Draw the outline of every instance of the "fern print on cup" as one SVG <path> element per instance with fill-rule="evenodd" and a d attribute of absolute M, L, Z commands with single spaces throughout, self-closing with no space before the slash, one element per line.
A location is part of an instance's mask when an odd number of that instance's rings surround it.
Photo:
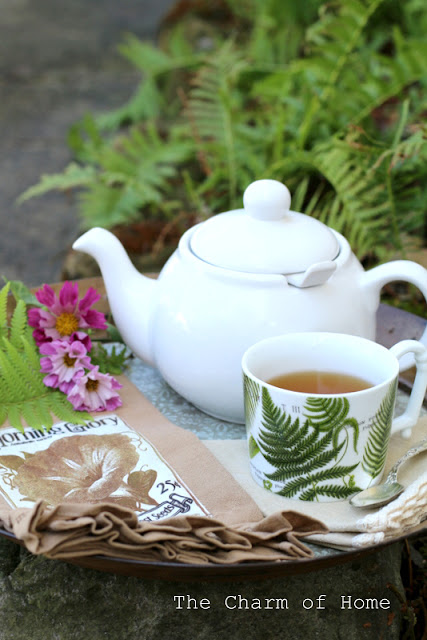
<path fill-rule="evenodd" d="M 284 497 L 306 501 L 331 501 L 348 499 L 354 494 L 380 481 L 386 459 L 391 434 L 399 430 L 406 437 L 417 421 L 427 385 L 427 350 L 419 341 L 404 340 L 389 350 L 371 340 L 343 334 L 306 332 L 279 336 L 261 341 L 247 350 L 242 361 L 249 462 L 253 479 L 266 489 Z M 408 353 L 414 353 L 417 367 L 415 383 L 405 413 L 397 418 L 393 418 L 399 369 L 399 358 Z M 308 381 L 293 389 L 293 379 L 305 379 L 307 372 L 327 372 L 337 386 L 314 392 Z M 363 386 L 346 388 L 347 380 L 359 382 L 362 378 Z"/>

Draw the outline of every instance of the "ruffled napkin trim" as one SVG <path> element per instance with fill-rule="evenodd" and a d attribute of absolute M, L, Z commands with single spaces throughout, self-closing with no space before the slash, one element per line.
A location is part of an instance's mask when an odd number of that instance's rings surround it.
<path fill-rule="evenodd" d="M 157 561 L 198 564 L 231 564 L 252 561 L 294 561 L 313 557 L 313 551 L 301 540 L 314 533 L 324 534 L 328 531 L 324 524 L 317 520 L 293 511 L 279 512 L 262 519 L 258 522 L 229 526 L 219 520 L 203 516 L 177 516 L 155 523 L 140 521 L 132 510 L 112 504 L 62 504 L 52 508 L 40 500 L 31 508 L 11 510 L 0 509 L 0 521 L 5 529 L 13 533 L 33 554 L 43 554 L 50 558 L 67 559 L 97 555 L 153 562 Z"/>

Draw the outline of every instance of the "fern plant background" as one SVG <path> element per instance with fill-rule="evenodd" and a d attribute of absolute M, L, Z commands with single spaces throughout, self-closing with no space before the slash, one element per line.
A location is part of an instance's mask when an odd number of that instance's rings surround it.
<path fill-rule="evenodd" d="M 154 218 L 173 224 L 178 220 L 200 220 L 225 210 L 240 207 L 244 188 L 255 179 L 270 177 L 286 182 L 293 194 L 293 209 L 315 216 L 346 235 L 358 257 L 371 264 L 405 252 L 414 244 L 426 241 L 427 127 L 425 123 L 427 68 L 427 16 L 421 0 L 337 0 L 333 3 L 308 0 L 299 6 L 291 0 L 216 0 L 210 14 L 198 5 L 178 22 L 166 24 L 157 46 L 128 35 L 119 50 L 143 75 L 132 99 L 113 113 L 88 116 L 71 128 L 68 141 L 76 159 L 60 174 L 44 176 L 23 194 L 22 200 L 55 189 L 78 189 L 78 206 L 82 227 L 113 225 Z"/>

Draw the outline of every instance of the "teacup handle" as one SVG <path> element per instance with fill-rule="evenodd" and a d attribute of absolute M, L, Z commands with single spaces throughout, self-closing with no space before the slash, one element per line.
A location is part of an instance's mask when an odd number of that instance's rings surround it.
<path fill-rule="evenodd" d="M 403 340 L 390 348 L 390 352 L 398 359 L 409 353 L 413 353 L 415 358 L 416 370 L 416 375 L 409 399 L 407 407 L 404 413 L 393 420 L 392 424 L 391 433 L 403 430 L 402 437 L 409 438 L 411 434 L 411 429 L 417 422 L 423 402 L 427 387 L 427 348 L 420 342 L 413 340 Z"/>

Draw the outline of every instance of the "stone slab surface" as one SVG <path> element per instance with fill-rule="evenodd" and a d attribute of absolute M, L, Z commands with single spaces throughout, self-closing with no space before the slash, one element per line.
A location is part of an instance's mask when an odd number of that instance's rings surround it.
<path fill-rule="evenodd" d="M 39 180 L 40 174 L 60 172 L 70 160 L 66 139 L 68 128 L 88 111 L 102 112 L 119 106 L 132 95 L 139 77 L 135 70 L 118 54 L 117 47 L 127 31 L 144 38 L 153 38 L 161 18 L 173 0 L 89 0 L 0 0 L 0 274 L 12 279 L 20 279 L 30 286 L 58 280 L 65 252 L 79 232 L 75 205 L 61 194 L 52 193 L 17 206 L 16 200 L 21 193 Z"/>
<path fill-rule="evenodd" d="M 3 539 L 0 544 L 0 640 L 74 640 L 84 638 L 95 640 L 211 640 L 224 637 L 228 640 L 347 640 L 394 640 L 399 638 L 400 602 L 387 585 L 391 583 L 403 594 L 400 579 L 400 545 L 393 545 L 355 562 L 313 573 L 270 580 L 219 583 L 201 582 L 171 582 L 108 574 L 81 568 L 64 562 L 33 556 L 13 543 Z M 390 609 L 370 609 L 367 599 L 390 600 Z M 352 605 L 367 604 L 363 609 L 349 608 L 350 596 Z"/>

